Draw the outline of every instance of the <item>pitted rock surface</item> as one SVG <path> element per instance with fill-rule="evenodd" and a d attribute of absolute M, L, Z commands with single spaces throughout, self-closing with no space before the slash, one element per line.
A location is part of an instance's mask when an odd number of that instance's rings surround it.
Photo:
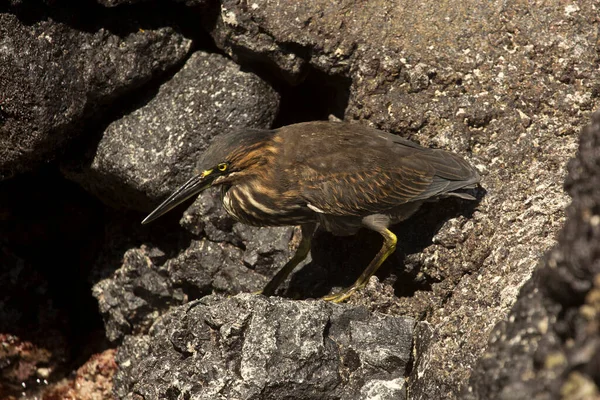
<path fill-rule="evenodd" d="M 222 56 L 198 51 L 191 55 L 181 70 L 159 88 L 158 92 L 148 103 L 109 125 L 103 134 L 90 165 L 79 171 L 67 170 L 67 175 L 81 183 L 84 187 L 111 206 L 149 211 L 178 187 L 193 176 L 198 159 L 215 135 L 242 127 L 269 128 L 276 116 L 279 104 L 279 96 L 272 88 L 253 73 L 243 72 L 236 64 Z"/>
<path fill-rule="evenodd" d="M 34 6 L 23 14 L 0 13 L 0 180 L 9 178 L 19 173 L 31 170 L 55 159 L 72 139 L 85 133 L 82 129 L 85 121 L 95 119 L 109 103 L 131 92 L 181 62 L 190 50 L 191 42 L 169 26 L 154 28 L 120 14 L 100 19 L 87 30 L 77 29 L 78 17 L 59 7 L 54 18 L 47 15 L 43 11 L 55 11 L 50 8 L 38 8 Z"/>
<path fill-rule="evenodd" d="M 147 399 L 174 399 L 184 397 L 203 399 L 227 398 L 246 399 L 278 399 L 285 398 L 308 399 L 404 399 L 406 389 L 403 378 L 409 361 L 414 321 L 408 318 L 372 314 L 362 307 L 341 306 L 321 301 L 293 301 L 244 294 L 226 299 L 210 296 L 193 305 L 184 305 L 161 317 L 146 335 L 127 337 L 119 351 L 117 361 L 120 367 L 115 380 L 115 393 L 119 398 L 132 399 L 138 394 Z"/>

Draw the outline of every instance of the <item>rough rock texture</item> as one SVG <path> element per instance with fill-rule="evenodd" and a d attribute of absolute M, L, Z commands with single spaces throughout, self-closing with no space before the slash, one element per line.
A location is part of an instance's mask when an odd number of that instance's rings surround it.
<path fill-rule="evenodd" d="M 217 51 L 199 29 L 209 31 L 216 43 L 246 71 L 255 71 L 281 94 L 281 110 L 274 125 L 329 115 L 391 131 L 424 144 L 457 151 L 478 166 L 483 178 L 479 203 L 453 200 L 427 205 L 416 216 L 393 228 L 399 239 L 398 250 L 364 289 L 351 298 L 351 303 L 389 316 L 360 314 L 363 321 L 411 316 L 418 320 L 411 369 L 353 380 L 356 356 L 343 357 L 345 366 L 307 377 L 307 364 L 291 365 L 293 357 L 272 366 L 298 372 L 304 383 L 266 384 L 258 368 L 256 383 L 222 387 L 248 394 L 265 386 L 265 396 L 302 398 L 302 384 L 309 398 L 398 396 L 406 390 L 410 399 L 455 399 L 486 347 L 491 329 L 506 316 L 539 259 L 554 243 L 568 199 L 562 188 L 566 162 L 575 152 L 577 134 L 599 102 L 597 4 L 509 0 L 504 2 L 374 1 L 223 1 L 207 11 L 170 2 L 103 1 L 120 7 L 56 0 L 30 2 L 11 0 L 17 11 L 0 15 L 0 180 L 53 158 L 104 202 L 142 210 L 181 180 L 191 169 L 186 146 L 169 162 L 135 152 L 149 142 L 156 151 L 169 152 L 167 126 L 181 138 L 180 124 L 192 129 L 200 109 L 189 112 L 175 94 L 195 96 L 194 87 L 187 87 L 200 71 L 176 70 L 191 49 Z M 238 329 L 265 346 L 271 305 L 325 308 L 301 311 L 302 322 L 350 308 L 248 296 L 199 305 L 185 314 L 182 303 L 215 292 L 230 294 L 258 289 L 289 257 L 298 240 L 297 231 L 247 228 L 224 216 L 215 192 L 204 195 L 184 214 L 184 205 L 148 226 L 140 226 L 141 212 L 113 210 L 87 195 L 85 208 L 70 201 L 80 195 L 53 180 L 24 175 L 2 182 L 16 185 L 0 187 L 0 242 L 11 256 L 0 268 L 1 285 L 29 277 L 21 286 L 7 286 L 11 301 L 0 304 L 0 316 L 33 299 L 51 321 L 48 337 L 69 344 L 64 355 L 86 354 L 88 317 L 99 317 L 81 304 L 92 301 L 86 284 L 104 279 L 95 289 L 111 340 L 123 340 L 132 363 L 150 375 L 165 371 L 165 386 L 140 375 L 140 391 L 171 388 L 166 397 L 189 390 L 176 382 L 194 382 L 190 390 L 208 390 L 202 378 L 213 372 L 198 370 L 209 364 L 191 363 L 202 353 L 184 354 L 180 328 L 191 314 L 208 321 L 206 310 L 229 304 L 228 321 L 237 318 L 242 303 L 253 317 Z M 498 329 L 514 340 L 504 343 L 503 333 L 494 338 L 489 357 L 482 360 L 471 384 L 471 396 L 533 394 L 558 394 L 569 399 L 586 390 L 593 395 L 598 374 L 594 369 L 595 323 L 596 288 L 589 271 L 567 269 L 595 257 L 585 241 L 594 237 L 596 209 L 571 228 L 593 232 L 577 241 L 545 269 L 560 274 L 536 275 L 538 280 L 559 284 L 543 290 L 539 283 L 529 283 L 511 319 L 538 321 L 534 328 L 509 322 Z M 350 238 L 317 233 L 311 260 L 292 275 L 277 294 L 294 299 L 316 298 L 353 282 L 382 243 L 377 233 L 362 232 Z M 21 342 L 44 350 L 46 344 L 15 335 L 1 337 L 13 353 L 0 361 L 2 370 L 31 381 L 37 374 L 37 360 L 15 369 L 4 361 L 20 359 Z M 59 285 L 49 298 L 19 292 L 20 288 L 44 288 L 35 271 L 13 278 L 13 255 Z M 223 347 L 224 357 L 211 347 L 208 358 L 233 379 L 253 377 L 223 366 L 245 348 Z M 137 371 L 123 360 L 118 394 L 129 397 Z M 244 122 L 246 107 L 269 112 L 274 105 L 255 98 L 230 111 Z M 239 92 L 223 84 L 205 89 L 215 97 Z M 206 325 L 193 323 L 189 335 L 201 350 L 210 345 L 193 330 Z M 75 324 L 62 324 L 57 298 Z M 216 108 L 207 111 L 209 125 L 222 116 Z M 222 345 L 219 328 L 208 327 L 217 346 Z M 320 344 L 335 333 L 319 326 Z M 159 9 L 183 14 L 168 21 Z M 83 363 L 49 376 L 57 380 Z M 287 348 L 276 343 L 272 353 L 286 354 Z M 174 80 L 158 87 L 167 70 Z M 164 360 L 174 360 L 169 371 L 161 370 Z M 517 370 L 533 381 L 517 382 Z M 28 315 L 20 319 L 23 331 L 29 328 Z M 311 335 L 294 341 L 314 343 Z M 340 327 L 340 337 L 355 338 Z M 59 152 L 69 142 L 67 158 Z M 582 158 L 582 171 L 592 170 Z M 225 67 L 230 60 L 209 65 Z M 225 111 L 231 97 L 223 97 Z"/>
<path fill-rule="evenodd" d="M 100 18 L 87 30 L 77 29 L 78 17 L 63 9 L 53 10 L 41 7 L 29 9 L 21 14 L 0 13 L 0 181 L 23 171 L 30 170 L 49 160 L 54 159 L 67 142 L 76 135 L 85 134 L 80 130 L 85 118 L 95 118 L 102 107 L 142 85 L 182 61 L 190 49 L 191 42 L 169 26 L 152 27 L 116 14 Z"/>
<path fill-rule="evenodd" d="M 569 165 L 569 173 L 565 186 L 573 200 L 567 211 L 567 220 L 560 234 L 557 246 L 545 256 L 543 264 L 536 270 L 532 279 L 524 286 L 508 319 L 497 326 L 491 335 L 488 349 L 477 365 L 464 397 L 470 399 L 591 399 L 600 396 L 598 385 L 600 378 L 600 182 L 600 112 L 595 112 L 592 124 L 584 129 L 581 136 L 578 155 Z"/>
<path fill-rule="evenodd" d="M 407 271 L 399 275 L 395 294 L 406 296 L 396 300 L 387 289 L 378 297 L 367 292 L 353 300 L 383 311 L 422 317 L 434 327 L 430 348 L 423 353 L 429 367 L 410 384 L 413 398 L 454 398 L 486 344 L 489 332 L 507 313 L 514 302 L 520 287 L 527 281 L 540 255 L 554 243 L 554 236 L 562 221 L 567 198 L 562 189 L 566 162 L 575 150 L 577 133 L 592 108 L 598 107 L 596 4 L 566 4 L 562 2 L 453 2 L 371 1 L 358 6 L 352 1 L 271 2 L 258 0 L 251 3 L 224 0 L 219 13 L 206 23 L 219 46 L 239 61 L 268 63 L 292 82 L 299 82 L 311 69 L 352 79 L 344 118 L 398 132 L 425 145 L 436 146 L 471 154 L 471 160 L 480 168 L 487 193 L 471 218 L 452 219 L 444 224 L 431 245 L 409 243 L 390 263 Z"/>
<path fill-rule="evenodd" d="M 272 88 L 253 73 L 242 72 L 239 66 L 222 56 L 198 51 L 190 57 L 183 68 L 159 89 L 157 94 L 146 104 L 109 125 L 105 131 L 95 151 L 91 164 L 80 172 L 66 170 L 69 175 L 109 205 L 149 211 L 193 175 L 196 162 L 212 137 L 222 132 L 241 127 L 269 128 L 278 112 L 279 98 Z"/>
<path fill-rule="evenodd" d="M 121 339 L 127 334 L 145 333 L 156 318 L 169 308 L 214 292 L 232 294 L 257 291 L 263 287 L 274 274 L 292 255 L 289 245 L 293 230 L 287 227 L 262 229 L 248 226 L 235 222 L 217 204 L 220 200 L 217 192 L 207 192 L 198 199 L 182 219 L 182 224 L 191 228 L 196 236 L 190 239 L 185 249 L 169 258 L 161 249 L 150 244 L 128 250 L 125 254 L 122 266 L 110 276 L 94 286 L 93 293 L 98 300 L 100 310 L 104 318 L 107 337 L 112 341 Z"/>
<path fill-rule="evenodd" d="M 42 398 L 43 400 L 60 399 L 95 400 L 113 399 L 113 378 L 118 368 L 115 361 L 116 349 L 108 349 L 101 353 L 95 354 L 83 365 L 77 370 L 75 376 L 60 383 L 46 391 Z"/>
<path fill-rule="evenodd" d="M 245 225 L 234 220 L 222 207 L 220 194 L 218 190 L 211 190 L 200 196 L 184 213 L 180 221 L 181 226 L 193 234 L 203 236 L 210 241 L 217 243 L 224 242 L 232 245 L 240 249 L 241 253 L 231 259 L 237 262 L 242 261 L 245 266 L 256 272 L 270 276 L 293 255 L 292 251 L 301 236 L 291 227 L 274 227 L 262 228 Z M 216 289 L 233 293 L 243 288 L 234 282 L 238 279 L 245 279 L 244 277 L 233 274 L 221 283 L 228 286 L 217 286 Z M 258 290 L 265 282 L 264 277 L 261 281 L 252 283 L 249 282 L 243 285 L 249 290 L 252 284 L 253 290 Z M 192 275 L 198 276 L 201 271 L 190 271 Z"/>
<path fill-rule="evenodd" d="M 185 398 L 206 399 L 227 398 L 234 399 L 403 399 L 405 391 L 404 378 L 410 357 L 414 321 L 408 318 L 372 314 L 362 307 L 341 306 L 319 301 L 293 301 L 245 294 L 227 299 L 209 296 L 191 306 L 182 306 L 161 317 L 146 335 L 128 337 L 120 348 L 117 358 L 119 370 L 115 379 L 115 392 L 118 398 L 173 399 Z"/>

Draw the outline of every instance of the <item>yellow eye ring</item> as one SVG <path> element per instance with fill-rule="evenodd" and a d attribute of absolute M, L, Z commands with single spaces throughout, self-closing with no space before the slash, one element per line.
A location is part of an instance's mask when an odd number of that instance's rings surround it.
<path fill-rule="evenodd" d="M 227 170 L 228 166 L 226 163 L 222 163 L 217 166 L 217 167 L 219 171 L 224 172 Z"/>

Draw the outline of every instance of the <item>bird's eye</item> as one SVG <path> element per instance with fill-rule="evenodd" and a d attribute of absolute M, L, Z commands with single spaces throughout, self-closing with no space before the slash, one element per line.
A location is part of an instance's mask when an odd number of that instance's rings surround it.
<path fill-rule="evenodd" d="M 226 163 L 219 163 L 217 167 L 219 171 L 223 172 L 227 171 L 228 167 L 228 164 Z"/>

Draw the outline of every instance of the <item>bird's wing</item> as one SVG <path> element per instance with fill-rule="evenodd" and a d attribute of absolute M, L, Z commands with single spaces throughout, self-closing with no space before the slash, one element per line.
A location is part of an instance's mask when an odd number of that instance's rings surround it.
<path fill-rule="evenodd" d="M 302 183 L 301 196 L 313 210 L 329 215 L 363 216 L 368 214 L 381 213 L 406 203 L 431 198 L 474 184 L 480 180 L 476 171 L 459 156 L 442 150 L 416 149 L 410 151 L 392 152 L 388 151 L 377 154 L 367 163 L 356 162 L 344 163 L 344 168 L 324 172 L 319 167 L 318 160 L 313 160 L 302 167 L 300 180 Z M 330 154 L 327 158 L 337 158 L 335 154 Z M 395 145 L 404 146 L 403 142 Z"/>

